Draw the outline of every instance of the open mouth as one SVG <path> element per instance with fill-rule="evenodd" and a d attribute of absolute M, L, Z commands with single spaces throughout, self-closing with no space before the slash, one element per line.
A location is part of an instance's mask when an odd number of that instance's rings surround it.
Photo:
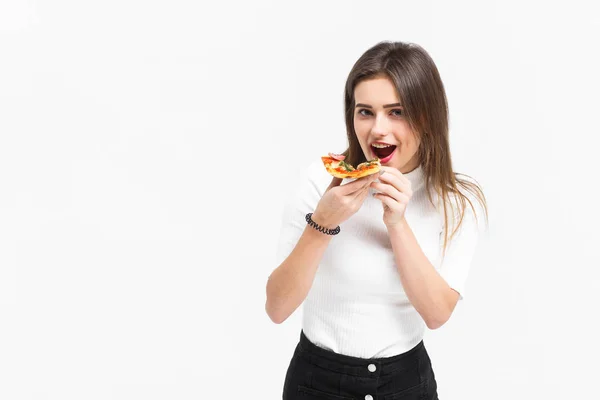
<path fill-rule="evenodd" d="M 377 147 L 371 144 L 371 148 L 374 154 L 383 162 L 388 160 L 397 147 L 398 146 L 392 145 L 391 145 L 384 147 Z"/>

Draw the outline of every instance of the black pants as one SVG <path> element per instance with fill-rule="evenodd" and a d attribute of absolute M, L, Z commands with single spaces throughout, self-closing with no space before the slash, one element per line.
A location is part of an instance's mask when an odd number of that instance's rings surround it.
<path fill-rule="evenodd" d="M 309 399 L 352 400 L 403 400 L 418 399 L 437 400 L 437 386 L 430 359 L 422 341 L 412 349 L 402 354 L 391 357 L 366 359 L 343 355 L 321 348 L 308 340 L 301 330 L 300 339 L 290 363 L 285 379 L 283 394 L 283 400 Z"/>

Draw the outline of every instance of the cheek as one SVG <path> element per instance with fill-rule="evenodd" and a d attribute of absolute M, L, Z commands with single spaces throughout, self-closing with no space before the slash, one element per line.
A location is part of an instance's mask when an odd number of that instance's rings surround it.
<path fill-rule="evenodd" d="M 363 130 L 363 122 L 356 118 L 354 118 L 353 123 L 354 127 L 356 131 Z"/>
<path fill-rule="evenodd" d="M 361 139 L 367 136 L 369 130 L 368 129 L 363 122 L 355 119 L 354 122 L 354 129 L 358 138 Z"/>
<path fill-rule="evenodd" d="M 415 147 L 417 146 L 417 142 L 416 137 L 408 126 L 408 124 L 404 124 L 401 126 L 399 126 L 397 131 L 398 133 L 398 138 L 400 142 L 405 144 L 409 147 Z"/>

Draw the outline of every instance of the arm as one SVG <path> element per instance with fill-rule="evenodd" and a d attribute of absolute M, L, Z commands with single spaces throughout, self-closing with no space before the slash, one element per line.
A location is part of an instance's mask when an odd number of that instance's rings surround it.
<path fill-rule="evenodd" d="M 279 267 L 274 270 L 269 277 L 266 288 L 267 298 L 265 308 L 268 315 L 273 322 L 279 324 L 283 322 L 296 310 L 306 297 L 311 287 L 319 264 L 332 237 L 318 231 L 307 225 L 297 244 L 290 254 Z"/>
<path fill-rule="evenodd" d="M 452 289 L 440 275 L 424 254 L 416 239 L 412 230 L 404 218 L 401 222 L 388 229 L 397 267 L 403 287 L 410 301 L 422 317 L 429 329 L 436 329 L 442 326 L 450 317 L 459 299 L 459 293 Z"/>
<path fill-rule="evenodd" d="M 382 202 L 384 209 L 383 218 L 387 228 L 401 281 L 408 298 L 430 329 L 439 328 L 449 319 L 458 301 L 463 298 L 467 273 L 471 264 L 482 228 L 470 208 L 466 209 L 462 223 L 455 236 L 448 246 L 439 271 L 432 265 L 422 250 L 412 230 L 405 219 L 404 213 L 412 195 L 411 182 L 396 168 L 383 167 L 385 171 L 391 173 L 381 176 L 380 181 L 372 183 L 373 187 L 380 191 L 376 196 Z"/>
<path fill-rule="evenodd" d="M 369 185 L 376 178 L 377 174 L 340 186 L 342 179 L 334 177 L 322 196 L 312 180 L 305 180 L 306 185 L 300 188 L 297 195 L 292 196 L 285 208 L 277 258 L 277 263 L 281 263 L 270 275 L 267 282 L 265 310 L 273 322 L 279 324 L 283 322 L 294 312 L 307 296 L 313 283 L 319 265 L 332 237 L 305 224 L 305 212 L 315 209 L 312 218 L 314 222 L 325 228 L 334 229 L 358 210 L 369 193 Z M 319 166 L 319 173 L 323 166 Z M 326 174 L 327 179 L 332 178 Z"/>

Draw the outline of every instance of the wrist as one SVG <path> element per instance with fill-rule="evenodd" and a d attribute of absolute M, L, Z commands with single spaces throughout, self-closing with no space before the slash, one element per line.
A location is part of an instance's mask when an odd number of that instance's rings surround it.
<path fill-rule="evenodd" d="M 308 213 L 305 217 L 306 221 L 309 226 L 322 233 L 328 235 L 337 235 L 340 231 L 340 227 L 338 226 L 334 228 L 329 228 L 318 223 L 312 219 L 312 217 L 313 213 Z"/>
<path fill-rule="evenodd" d="M 398 221 L 390 224 L 386 224 L 388 231 L 403 231 L 407 229 L 408 228 L 408 224 L 405 218 L 403 217 Z"/>
<path fill-rule="evenodd" d="M 337 225 L 333 225 L 329 223 L 325 220 L 319 215 L 317 213 L 313 213 L 311 217 L 312 220 L 318 225 L 327 229 L 334 229 L 338 226 Z"/>

